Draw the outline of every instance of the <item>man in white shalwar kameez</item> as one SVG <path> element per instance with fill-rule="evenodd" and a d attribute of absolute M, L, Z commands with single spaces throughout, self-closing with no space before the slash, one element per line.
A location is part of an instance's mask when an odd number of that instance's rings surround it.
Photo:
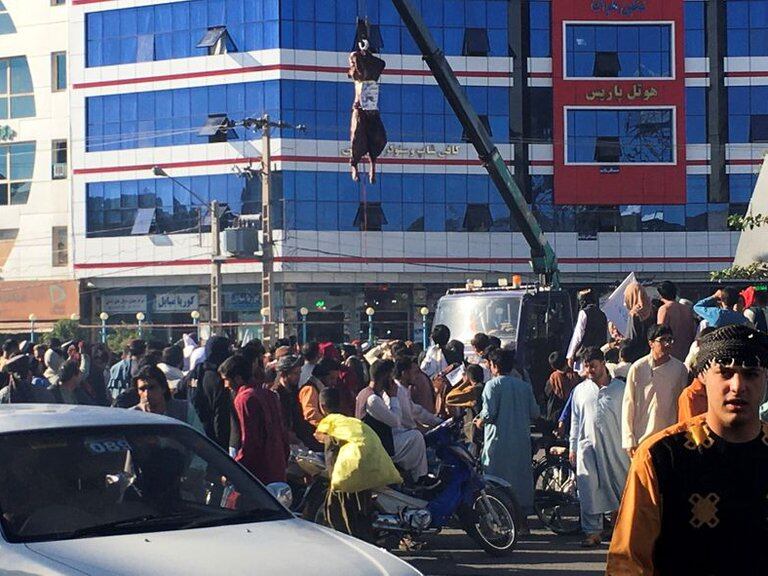
<path fill-rule="evenodd" d="M 403 424 L 403 417 L 402 410 L 398 397 L 398 385 L 393 377 L 394 363 L 390 360 L 380 360 L 372 366 L 372 383 L 358 394 L 356 416 L 361 419 L 368 415 L 391 430 L 394 451 L 392 455 L 393 462 L 410 475 L 413 481 L 418 481 L 426 477 L 428 470 L 425 441 L 421 432 L 415 429 L 406 429 Z"/>
<path fill-rule="evenodd" d="M 582 360 L 588 377 L 573 390 L 570 438 L 570 460 L 576 467 L 578 495 L 581 508 L 581 523 L 585 538 L 581 546 L 592 547 L 600 546 L 603 515 L 618 509 L 629 467 L 629 458 L 621 445 L 621 421 L 622 405 L 625 383 L 618 379 L 612 379 L 606 368 L 603 354 L 598 348 L 592 347 L 583 351 Z"/>

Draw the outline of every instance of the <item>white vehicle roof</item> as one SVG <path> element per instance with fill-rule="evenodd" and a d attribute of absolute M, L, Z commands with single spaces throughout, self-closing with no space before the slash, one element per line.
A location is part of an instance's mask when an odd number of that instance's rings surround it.
<path fill-rule="evenodd" d="M 185 425 L 181 422 L 164 416 L 149 414 L 139 410 L 74 405 L 52 404 L 17 404 L 15 405 L 0 405 L 0 434 L 34 430 L 99 426 L 171 424 Z"/>

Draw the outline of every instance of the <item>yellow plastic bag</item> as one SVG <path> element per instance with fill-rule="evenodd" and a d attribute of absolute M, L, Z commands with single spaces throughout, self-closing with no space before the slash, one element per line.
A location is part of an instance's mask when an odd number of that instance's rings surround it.
<path fill-rule="evenodd" d="M 331 477 L 331 490 L 353 493 L 381 487 L 391 484 L 398 484 L 403 481 L 400 475 L 375 432 L 360 420 L 339 414 L 329 414 L 318 424 L 317 431 L 333 438 L 341 444 Z"/>

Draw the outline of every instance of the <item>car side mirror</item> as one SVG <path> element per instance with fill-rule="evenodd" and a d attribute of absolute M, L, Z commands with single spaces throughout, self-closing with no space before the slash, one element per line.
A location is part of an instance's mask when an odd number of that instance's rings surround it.
<path fill-rule="evenodd" d="M 268 484 L 266 487 L 272 496 L 286 508 L 289 509 L 293 501 L 292 491 L 288 483 L 278 482 Z"/>

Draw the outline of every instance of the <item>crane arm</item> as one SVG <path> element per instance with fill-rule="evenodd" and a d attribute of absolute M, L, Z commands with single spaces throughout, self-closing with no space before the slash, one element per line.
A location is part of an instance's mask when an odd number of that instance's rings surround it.
<path fill-rule="evenodd" d="M 559 274 L 556 256 L 541 228 L 484 125 L 473 108 L 441 49 L 437 45 L 418 11 L 409 0 L 392 0 L 394 5 L 422 54 L 424 59 L 478 154 L 483 164 L 515 219 L 531 249 L 531 262 L 533 270 L 543 284 L 559 288 Z"/>

